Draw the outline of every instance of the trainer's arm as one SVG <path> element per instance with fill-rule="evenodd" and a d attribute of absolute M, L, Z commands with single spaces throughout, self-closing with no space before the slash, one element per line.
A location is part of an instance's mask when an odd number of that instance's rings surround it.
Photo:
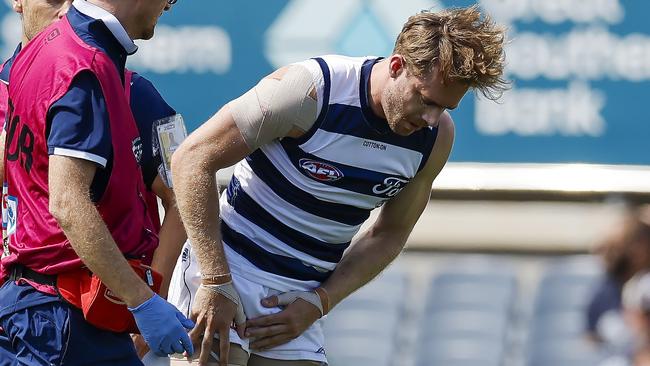
<path fill-rule="evenodd" d="M 381 211 L 376 222 L 354 242 L 350 249 L 344 256 L 330 277 L 322 286 L 328 292 L 330 308 L 370 281 L 389 265 L 402 250 L 413 228 L 426 206 L 429 199 L 432 183 L 446 163 L 453 144 L 454 134 L 454 126 L 450 116 L 446 113 L 440 118 L 438 136 L 430 157 L 425 166 L 396 198 L 387 202 Z"/>
<path fill-rule="evenodd" d="M 134 272 L 118 248 L 100 215 L 90 198 L 89 191 L 96 169 L 95 163 L 85 160 L 65 156 L 51 155 L 49 159 L 49 186 L 50 192 L 49 209 L 69 240 L 72 247 L 84 263 L 95 274 L 130 307 L 135 308 L 153 296 L 153 292 Z"/>
<path fill-rule="evenodd" d="M 159 292 L 161 297 L 166 298 L 167 296 L 172 274 L 177 260 L 187 236 L 178 209 L 173 191 L 165 185 L 160 176 L 157 175 L 152 185 L 152 190 L 160 199 L 165 212 L 159 235 L 159 247 L 155 250 L 152 262 L 152 267 L 163 275 L 163 281 Z"/>
<path fill-rule="evenodd" d="M 148 344 L 156 354 L 161 355 L 186 351 L 192 355 L 193 348 L 186 330 L 194 326 L 178 310 L 155 294 L 134 272 L 120 251 L 90 198 L 89 191 L 96 169 L 95 163 L 80 159 L 63 156 L 51 155 L 49 161 L 50 210 L 64 232 L 74 250 L 88 268 L 101 279 L 103 283 L 125 301 L 135 318 L 137 325 Z"/>

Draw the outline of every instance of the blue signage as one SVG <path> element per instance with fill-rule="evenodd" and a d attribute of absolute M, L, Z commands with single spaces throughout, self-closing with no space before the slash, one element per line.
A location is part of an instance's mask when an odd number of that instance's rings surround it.
<path fill-rule="evenodd" d="M 507 78 L 513 81 L 511 88 L 497 104 L 468 93 L 458 110 L 451 112 L 458 129 L 451 161 L 564 163 L 573 162 L 650 165 L 650 117 L 645 107 L 650 101 L 650 29 L 643 24 L 650 9 L 650 3 L 642 1 L 598 0 L 481 0 L 480 6 L 509 29 Z M 353 56 L 390 54 L 395 37 L 408 16 L 422 9 L 472 5 L 473 1 L 429 0 L 400 0 L 398 7 L 393 0 L 272 0 L 252 2 L 231 2 L 196 0 L 180 0 L 170 13 L 163 14 L 153 40 L 140 42 L 140 50 L 129 62 L 129 67 L 150 78 L 168 101 L 184 115 L 189 129 L 194 129 L 230 100 L 240 95 L 277 67 L 321 54 L 338 53 Z M 19 19 L 7 5 L 0 4 L 3 56 L 9 55 L 19 38 Z"/>

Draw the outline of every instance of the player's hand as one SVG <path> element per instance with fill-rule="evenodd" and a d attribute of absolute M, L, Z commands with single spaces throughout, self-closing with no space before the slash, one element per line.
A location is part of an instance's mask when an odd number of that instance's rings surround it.
<path fill-rule="evenodd" d="M 143 337 L 139 334 L 131 334 L 131 337 L 135 347 L 138 358 L 142 359 L 150 349 Z"/>
<path fill-rule="evenodd" d="M 305 292 L 293 291 L 269 297 L 261 300 L 261 303 L 264 307 L 271 308 L 280 306 L 285 308 L 280 312 L 275 314 L 263 316 L 258 318 L 247 321 L 245 336 L 251 338 L 250 349 L 262 351 L 284 344 L 298 337 L 323 315 L 323 305 L 318 295 L 314 292 Z"/>
<path fill-rule="evenodd" d="M 143 337 L 153 352 L 157 355 L 162 357 L 172 353 L 183 353 L 184 351 L 191 355 L 193 352 L 193 346 L 187 333 L 187 329 L 194 327 L 194 323 L 188 319 L 173 306 L 156 294 L 154 294 L 150 299 L 134 308 L 128 308 L 133 313 L 137 325 Z"/>
<path fill-rule="evenodd" d="M 238 334 L 243 338 L 246 319 L 238 294 L 231 282 L 223 285 L 201 285 L 196 294 L 192 309 L 191 319 L 196 321 L 196 326 L 189 334 L 193 343 L 202 345 L 199 357 L 199 365 L 206 365 L 211 353 L 214 333 L 218 334 L 219 342 L 219 360 L 221 366 L 227 366 L 229 355 L 229 331 L 231 327 L 237 330 Z"/>

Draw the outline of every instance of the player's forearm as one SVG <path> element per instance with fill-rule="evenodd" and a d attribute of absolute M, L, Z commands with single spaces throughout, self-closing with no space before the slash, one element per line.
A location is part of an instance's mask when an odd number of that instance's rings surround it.
<path fill-rule="evenodd" d="M 187 237 L 177 208 L 174 202 L 168 202 L 162 201 L 165 208 L 165 214 L 159 235 L 160 240 L 159 245 L 154 254 L 152 265 L 154 269 L 162 274 L 163 280 L 160 290 L 160 295 L 164 298 L 166 298 L 170 282 L 174 267 L 183 245 Z"/>
<path fill-rule="evenodd" d="M 392 262 L 402 250 L 408 236 L 384 231 L 380 232 L 371 228 L 352 244 L 352 246 L 342 259 L 330 277 L 322 286 L 327 292 L 329 296 L 330 308 L 335 306 L 342 300 L 374 278 Z"/>
<path fill-rule="evenodd" d="M 50 210 L 58 222 L 76 253 L 87 267 L 102 280 L 102 282 L 122 299 L 131 307 L 135 307 L 150 298 L 154 294 L 151 290 L 135 273 L 131 268 L 123 255 L 119 250 L 97 210 L 88 197 L 78 196 L 71 192 L 66 195 L 58 197 L 51 197 Z"/>
<path fill-rule="evenodd" d="M 189 146 L 186 142 L 174 153 L 172 163 L 172 171 L 177 205 L 189 239 L 198 261 L 202 274 L 211 275 L 225 274 L 229 272 L 221 239 L 218 200 L 218 192 L 214 170 L 206 164 L 199 148 L 192 147 L 191 140 Z"/>

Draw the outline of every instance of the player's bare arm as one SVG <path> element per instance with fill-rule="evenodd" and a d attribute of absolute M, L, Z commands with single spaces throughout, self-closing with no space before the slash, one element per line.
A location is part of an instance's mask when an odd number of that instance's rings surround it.
<path fill-rule="evenodd" d="M 180 254 L 183 244 L 186 241 L 187 237 L 180 215 L 173 190 L 165 185 L 161 177 L 157 175 L 152 185 L 152 190 L 160 199 L 165 212 L 159 235 L 159 245 L 154 254 L 152 263 L 152 267 L 163 275 L 163 280 L 159 293 L 163 298 L 167 297 L 170 282 L 176 260 Z"/>
<path fill-rule="evenodd" d="M 361 235 L 353 244 L 332 275 L 323 285 L 329 296 L 330 306 L 333 307 L 350 294 L 371 280 L 391 263 L 394 258 L 401 252 L 412 230 L 425 208 L 429 200 L 432 184 L 446 163 L 452 147 L 454 138 L 454 124 L 449 114 L 445 112 L 440 119 L 437 140 L 425 167 L 406 187 L 395 199 L 386 203 L 373 226 Z"/>
<path fill-rule="evenodd" d="M 331 308 L 353 292 L 369 282 L 391 263 L 402 250 L 408 237 L 428 202 L 433 181 L 445 165 L 452 147 L 454 138 L 454 126 L 451 117 L 446 112 L 440 117 L 438 135 L 435 145 L 425 166 L 396 198 L 386 203 L 374 225 L 360 236 L 352 245 L 328 280 L 322 284 L 327 298 L 323 307 Z M 247 321 L 246 335 L 256 339 L 249 345 L 252 349 L 265 350 L 287 342 L 301 334 L 322 315 L 323 310 L 302 299 L 298 299 L 287 305 L 282 312 Z M 270 307 L 278 306 L 277 295 L 264 300 L 263 305 Z"/>
<path fill-rule="evenodd" d="M 295 78 L 306 77 L 302 71 L 287 67 L 274 72 L 241 97 L 228 104 L 187 138 L 173 156 L 172 171 L 179 210 L 204 278 L 229 278 L 229 271 L 221 240 L 219 215 L 218 192 L 215 175 L 218 170 L 235 164 L 260 146 L 274 139 L 289 136 L 297 137 L 306 130 L 305 126 L 316 119 L 316 110 L 313 86 L 297 88 Z M 211 291 L 205 291 L 203 285 L 196 294 L 192 315 L 198 324 L 189 335 L 196 344 L 202 337 L 199 362 L 206 362 L 212 345 L 212 334 L 219 333 L 221 361 L 226 362 L 228 358 L 229 342 L 228 331 L 236 313 L 236 308 L 232 301 Z M 243 334 L 243 322 L 239 331 Z M 292 116 L 287 119 L 280 116 Z M 281 95 L 279 99 L 273 97 Z"/>
<path fill-rule="evenodd" d="M 223 284 L 231 283 L 229 267 L 226 261 L 219 228 L 218 190 L 215 174 L 218 170 L 232 165 L 240 160 L 250 152 L 231 116 L 226 106 L 188 137 L 174 154 L 172 160 L 172 171 L 178 207 L 203 275 L 212 283 Z M 202 286 L 197 293 L 194 302 L 191 317 L 196 323 L 196 327 L 189 333 L 194 344 L 201 344 L 199 364 L 206 364 L 212 348 L 212 340 L 215 333 L 219 334 L 221 361 L 227 362 L 229 350 L 229 330 L 237 313 L 237 304 L 224 295 L 207 289 Z"/>
<path fill-rule="evenodd" d="M 72 247 L 87 267 L 94 273 L 113 291 L 126 302 L 129 307 L 136 307 L 153 296 L 153 292 L 134 272 L 117 246 L 95 206 L 90 198 L 89 191 L 96 169 L 95 163 L 85 160 L 64 156 L 52 155 L 49 159 L 49 184 L 50 192 L 49 209 L 69 240 Z"/>

